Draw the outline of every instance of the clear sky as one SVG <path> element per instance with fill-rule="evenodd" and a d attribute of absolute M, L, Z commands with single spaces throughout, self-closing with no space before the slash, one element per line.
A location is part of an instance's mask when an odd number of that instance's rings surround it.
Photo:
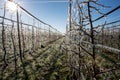
<path fill-rule="evenodd" d="M 65 32 L 67 20 L 67 15 L 68 9 L 67 11 L 68 4 L 68 0 L 22 0 L 20 1 L 19 1 L 22 6 L 33 14 L 41 20 L 51 25 L 55 28 L 62 32 Z M 49 1 L 51 2 L 48 2 Z"/>
<path fill-rule="evenodd" d="M 65 31 L 66 27 L 67 19 L 68 13 L 67 15 L 68 11 L 68 0 L 16 0 L 16 2 L 17 2 L 26 9 L 41 20 L 51 25 L 55 28 L 62 32 L 65 32 L 66 30 Z M 99 0 L 99 2 L 108 6 L 111 6 L 111 8 L 105 9 L 101 8 L 102 11 L 105 12 L 106 12 L 112 9 L 118 5 L 120 5 L 120 0 Z M 120 10 L 111 17 L 108 19 L 115 18 L 120 18 Z M 95 12 L 91 15 L 95 16 L 93 18 L 95 19 L 96 18 L 100 16 L 101 15 L 96 14 L 96 12 Z M 0 0 L 0 4 L 3 1 L 5 0 Z"/>

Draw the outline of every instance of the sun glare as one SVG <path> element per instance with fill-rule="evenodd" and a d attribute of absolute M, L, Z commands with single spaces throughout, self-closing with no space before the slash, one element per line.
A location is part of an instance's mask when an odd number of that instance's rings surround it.
<path fill-rule="evenodd" d="M 15 11 L 17 10 L 17 5 L 15 3 L 8 1 L 6 5 L 7 9 L 14 12 Z"/>

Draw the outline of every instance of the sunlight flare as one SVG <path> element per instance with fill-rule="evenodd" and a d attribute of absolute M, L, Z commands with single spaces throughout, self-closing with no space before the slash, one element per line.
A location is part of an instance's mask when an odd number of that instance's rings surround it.
<path fill-rule="evenodd" d="M 6 4 L 7 9 L 14 12 L 17 10 L 17 5 L 15 3 L 8 1 Z"/>

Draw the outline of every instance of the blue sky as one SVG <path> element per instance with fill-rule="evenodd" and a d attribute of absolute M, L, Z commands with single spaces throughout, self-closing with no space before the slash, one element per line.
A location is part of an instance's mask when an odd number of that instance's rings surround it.
<path fill-rule="evenodd" d="M 68 13 L 67 15 L 68 11 L 68 0 L 19 0 L 15 1 L 17 2 L 26 9 L 41 20 L 51 25 L 55 28 L 62 32 L 65 32 L 66 30 L 65 31 L 66 27 L 67 19 Z M 120 0 L 99 0 L 99 3 L 101 3 L 108 6 L 111 6 L 111 8 L 107 8 L 107 9 L 100 8 L 104 13 L 112 9 L 118 5 L 120 5 Z M 119 17 L 120 17 L 120 10 L 118 11 L 114 14 L 110 16 L 112 17 L 108 17 L 107 20 L 111 20 L 112 18 L 116 18 L 115 19 Z M 95 12 L 92 14 L 94 19 L 100 16 L 101 15 L 99 15 Z M 57 1 L 55 2 L 46 2 L 48 1 Z M 3 1 L 5 0 L 0 0 L 0 4 Z"/>
<path fill-rule="evenodd" d="M 111 6 L 109 8 L 105 8 L 99 7 L 97 6 L 103 14 L 104 13 L 105 13 L 113 9 L 119 5 L 120 5 L 120 0 L 98 0 L 99 2 L 97 3 L 100 3 L 106 6 Z M 94 23 L 94 27 L 101 24 L 104 24 L 105 21 L 110 22 L 117 20 L 120 20 L 120 9 L 116 11 L 109 15 L 105 18 L 99 20 L 95 22 Z M 102 15 L 100 14 L 98 14 L 95 10 L 92 12 L 92 16 L 93 20 L 99 17 L 100 16 Z"/>
<path fill-rule="evenodd" d="M 63 0 L 63 2 L 46 2 L 47 0 L 46 1 L 42 0 L 41 1 L 39 0 L 33 0 L 35 1 L 31 0 L 22 0 L 24 1 L 20 1 L 20 3 L 23 7 L 29 11 L 41 20 L 51 25 L 55 28 L 62 32 L 65 32 L 67 20 L 67 14 L 68 10 L 67 9 L 68 5 L 67 0 Z M 58 0 L 60 1 L 62 0 Z"/>

